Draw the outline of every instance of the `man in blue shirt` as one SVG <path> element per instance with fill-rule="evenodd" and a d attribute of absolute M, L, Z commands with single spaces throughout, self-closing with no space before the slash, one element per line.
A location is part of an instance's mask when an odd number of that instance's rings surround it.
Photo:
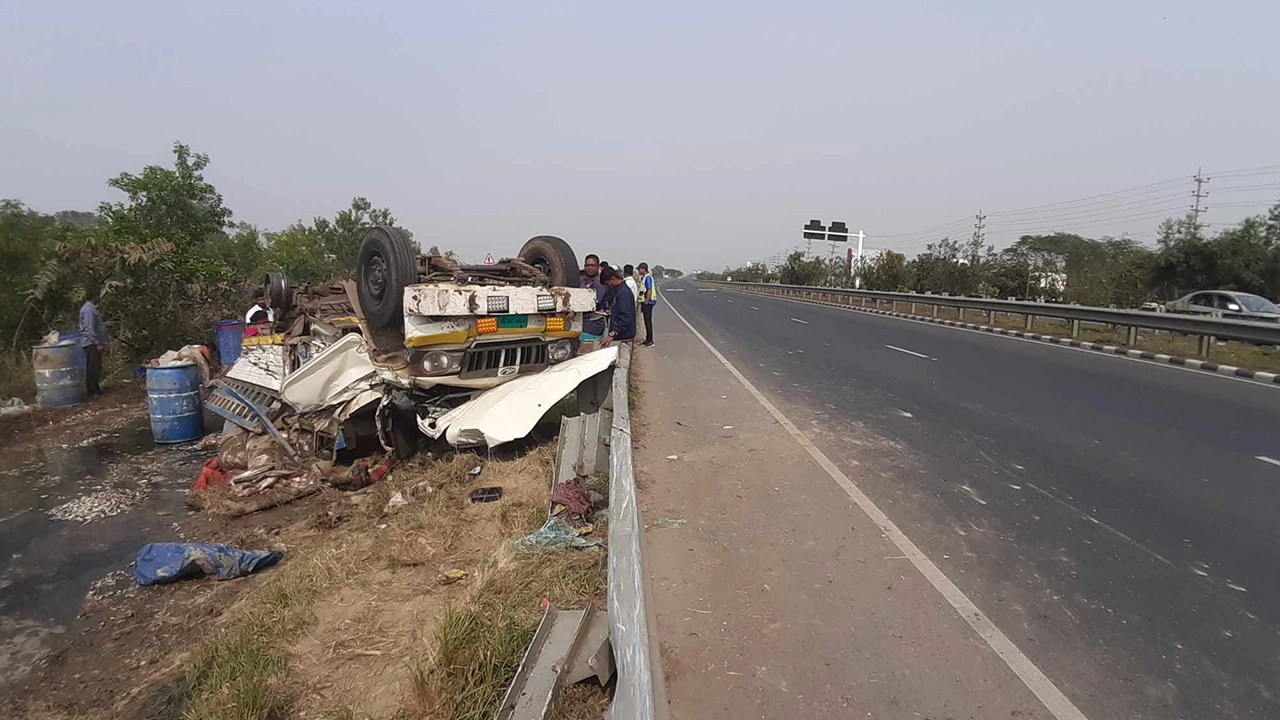
<path fill-rule="evenodd" d="M 580 287 L 596 290 L 597 306 L 597 311 L 605 310 L 606 295 L 608 290 L 600 280 L 601 268 L 598 256 L 594 254 L 590 254 L 585 257 Z M 599 313 L 589 313 L 584 317 L 582 333 L 580 339 L 582 343 L 592 343 L 599 342 L 605 333 L 606 325 L 606 317 Z"/>
<path fill-rule="evenodd" d="M 600 274 L 609 291 L 610 327 L 608 333 L 602 342 L 602 347 L 614 342 L 630 342 L 634 340 L 636 329 L 636 302 L 634 296 L 617 270 L 611 268 Z"/>
<path fill-rule="evenodd" d="M 102 353 L 107 347 L 106 328 L 96 303 L 98 296 L 97 290 L 91 289 L 86 292 L 86 300 L 79 310 L 79 335 L 78 342 L 84 349 L 86 356 L 86 384 L 87 394 L 91 397 L 99 397 L 103 395 L 100 383 L 102 368 Z"/>

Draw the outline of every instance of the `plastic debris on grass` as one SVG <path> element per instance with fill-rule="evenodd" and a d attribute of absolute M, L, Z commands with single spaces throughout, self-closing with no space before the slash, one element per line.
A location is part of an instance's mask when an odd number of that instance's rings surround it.
<path fill-rule="evenodd" d="M 556 517 L 552 517 L 539 529 L 530 534 L 512 541 L 511 544 L 514 549 L 522 550 L 560 549 L 569 547 L 584 548 L 594 548 L 603 546 L 603 540 L 583 537 L 574 529 Z"/>

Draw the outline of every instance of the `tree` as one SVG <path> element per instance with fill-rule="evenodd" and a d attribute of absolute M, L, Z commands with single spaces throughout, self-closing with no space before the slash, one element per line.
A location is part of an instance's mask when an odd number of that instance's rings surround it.
<path fill-rule="evenodd" d="M 907 291 L 912 287 L 913 281 L 911 269 L 908 264 L 905 255 L 889 250 L 884 250 L 862 261 L 859 267 L 855 269 L 855 275 L 861 279 L 863 288 L 870 290 L 895 291 Z"/>
<path fill-rule="evenodd" d="M 452 262 L 458 262 L 458 259 L 454 251 L 450 249 L 442 252 L 438 245 L 433 244 L 426 252 L 427 255 L 435 257 L 441 257 Z"/>
<path fill-rule="evenodd" d="M 18 200 L 0 200 L 0 283 L 9 290 L 0 294 L 0 336 L 8 347 L 25 346 L 38 337 L 43 325 L 37 326 L 35 320 L 42 319 L 46 314 L 56 314 L 60 307 L 49 308 L 49 313 L 37 310 L 36 317 L 31 316 L 35 307 L 20 289 L 30 287 L 32 279 L 41 267 L 47 248 L 66 232 L 58 226 L 55 218 L 31 210 Z"/>
<path fill-rule="evenodd" d="M 825 263 L 819 258 L 806 259 L 804 251 L 796 250 L 789 254 L 784 264 L 779 271 L 780 283 L 791 285 L 815 285 L 828 277 L 829 273 Z"/>
<path fill-rule="evenodd" d="M 332 220 L 317 216 L 310 225 L 299 221 L 278 232 L 265 233 L 266 248 L 263 260 L 266 269 L 282 271 L 293 283 L 320 283 L 339 276 L 351 277 L 355 270 L 360 246 L 367 230 L 376 225 L 394 226 L 396 221 L 387 208 L 374 209 L 368 199 L 356 196 L 352 201 L 350 208 L 339 211 Z"/>
<path fill-rule="evenodd" d="M 665 271 L 666 277 L 674 279 L 678 278 L 683 277 L 684 273 L 681 270 L 673 268 L 666 268 Z"/>
<path fill-rule="evenodd" d="M 124 172 L 109 180 L 108 185 L 125 193 L 126 202 L 103 203 L 98 207 L 109 236 L 121 242 L 141 243 L 155 241 L 171 242 L 181 258 L 230 226 L 232 211 L 224 206 L 222 197 L 213 185 L 205 181 L 202 172 L 209 165 L 209 156 L 199 153 L 193 154 L 188 146 L 178 142 L 173 147 L 174 165 L 172 169 L 154 165 L 145 166 L 140 174 Z"/>

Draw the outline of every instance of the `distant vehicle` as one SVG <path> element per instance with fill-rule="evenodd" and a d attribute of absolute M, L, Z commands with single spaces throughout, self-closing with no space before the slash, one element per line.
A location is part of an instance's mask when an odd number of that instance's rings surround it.
<path fill-rule="evenodd" d="M 1183 297 L 1165 304 L 1167 311 L 1188 314 L 1195 314 L 1213 317 L 1268 322 L 1280 322 L 1280 308 L 1267 299 L 1257 295 L 1232 291 L 1214 290 L 1193 292 Z"/>

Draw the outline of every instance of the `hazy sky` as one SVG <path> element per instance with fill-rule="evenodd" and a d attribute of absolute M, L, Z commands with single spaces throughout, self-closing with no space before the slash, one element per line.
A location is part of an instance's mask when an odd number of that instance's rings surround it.
<path fill-rule="evenodd" d="M 714 268 L 766 257 L 799 243 L 799 228 L 808 218 L 839 219 L 866 229 L 868 246 L 918 249 L 929 236 L 902 235 L 989 211 L 996 245 L 1043 225 L 1149 239 L 1158 220 L 1133 218 L 1179 205 L 1194 173 L 1280 165 L 1280 2 L 909 2 L 390 3 L 266 2 L 7 2 L 0 32 L 0 197 L 19 198 L 38 210 L 89 209 L 117 195 L 103 181 L 123 170 L 169 161 L 172 141 L 180 140 L 213 158 L 208 174 L 239 219 L 269 229 L 337 211 L 358 194 L 390 209 L 423 243 L 455 248 L 465 259 L 512 253 L 530 235 L 550 233 L 616 261 Z M 1280 197 L 1280 174 L 1264 171 L 1211 181 L 1211 202 L 1259 202 Z M 1065 201 L 1179 178 L 1185 181 L 1037 213 L 1001 217 L 995 211 Z M 1205 218 L 1222 224 L 1263 209 L 1223 204 Z"/>

